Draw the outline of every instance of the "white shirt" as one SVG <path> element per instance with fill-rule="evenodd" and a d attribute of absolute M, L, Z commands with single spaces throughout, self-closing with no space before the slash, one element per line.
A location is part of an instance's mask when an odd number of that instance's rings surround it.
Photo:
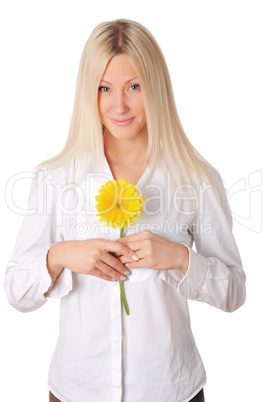
<path fill-rule="evenodd" d="M 95 198 L 101 185 L 113 177 L 106 161 L 105 171 L 99 174 L 89 173 L 80 185 L 71 184 L 73 168 L 69 167 L 56 172 L 37 175 L 32 185 L 29 200 L 29 214 L 25 216 L 15 247 L 13 255 L 7 265 L 5 288 L 10 304 L 20 311 L 31 311 L 40 307 L 51 298 L 61 298 L 60 321 L 60 333 L 49 371 L 49 388 L 55 396 L 64 402 L 187 402 L 204 386 L 206 379 L 205 370 L 191 331 L 187 299 L 202 301 L 225 311 L 233 311 L 242 305 L 245 299 L 245 276 L 238 251 L 232 233 L 232 221 L 224 191 L 219 191 L 218 198 L 212 188 L 204 185 L 191 191 L 188 185 L 182 189 L 172 189 L 159 169 L 148 167 L 137 184 L 138 191 L 144 196 L 143 212 L 132 227 L 127 228 L 125 235 L 147 229 L 170 240 L 184 244 L 188 247 L 190 260 L 187 273 L 184 277 L 178 268 L 167 271 L 156 271 L 149 269 L 134 269 L 124 285 L 125 292 L 131 315 L 126 316 L 121 300 L 118 282 L 111 283 L 92 276 L 73 273 L 68 268 L 64 268 L 48 295 L 43 296 L 52 283 L 46 267 L 46 255 L 51 244 L 61 240 L 83 240 L 93 238 L 119 239 L 119 230 L 109 228 L 96 217 Z M 193 242 L 197 251 L 192 250 Z M 88 172 L 93 171 L 89 165 Z"/>

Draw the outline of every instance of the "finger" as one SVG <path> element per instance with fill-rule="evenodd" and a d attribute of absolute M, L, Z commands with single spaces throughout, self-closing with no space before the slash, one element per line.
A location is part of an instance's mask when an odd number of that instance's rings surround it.
<path fill-rule="evenodd" d="M 102 257 L 102 262 L 113 269 L 122 275 L 127 275 L 127 269 L 123 263 L 117 258 L 113 256 L 109 253 L 105 253 Z M 127 259 L 129 261 L 133 261 L 128 259 Z"/>
<path fill-rule="evenodd" d="M 118 260 L 123 264 L 131 262 L 134 262 L 126 257 L 122 256 L 117 258 L 119 259 Z M 145 257 L 141 255 L 141 250 L 137 251 L 136 253 L 139 258 L 139 260 L 143 259 Z"/>
<path fill-rule="evenodd" d="M 106 251 L 111 252 L 117 256 L 117 257 L 121 257 L 122 256 L 126 257 L 130 260 L 134 261 L 138 261 L 139 259 L 138 255 L 127 245 L 122 244 L 117 242 L 118 241 L 112 242 L 109 241 L 106 247 L 105 248 Z"/>
<path fill-rule="evenodd" d="M 113 280 L 113 278 L 107 275 L 102 271 L 101 271 L 96 268 L 90 272 L 90 275 L 94 276 L 107 281 L 112 282 Z"/>
<path fill-rule="evenodd" d="M 105 275 L 109 277 L 119 281 L 123 281 L 126 280 L 126 276 L 117 271 L 110 266 L 101 261 L 100 260 L 96 268 L 100 271 Z M 128 269 L 124 267 L 125 271 L 126 270 Z"/>
<path fill-rule="evenodd" d="M 142 259 L 137 262 L 131 262 L 125 263 L 125 267 L 128 269 L 132 269 L 143 268 L 157 269 L 156 267 L 152 267 L 147 261 L 146 259 Z"/>
<path fill-rule="evenodd" d="M 140 239 L 138 240 L 131 240 L 130 242 L 129 238 L 126 245 L 125 243 L 125 247 L 129 247 L 128 248 L 136 253 L 136 252 L 141 249 L 140 248 L 144 246 L 144 241 L 140 241 Z M 118 241 L 121 239 L 117 240 Z"/>

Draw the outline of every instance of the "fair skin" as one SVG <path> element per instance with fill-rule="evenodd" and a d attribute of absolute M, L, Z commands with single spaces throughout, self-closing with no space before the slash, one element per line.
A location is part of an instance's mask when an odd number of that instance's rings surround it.
<path fill-rule="evenodd" d="M 140 86 L 140 82 L 132 65 L 126 55 L 120 55 L 112 58 L 108 64 L 100 83 L 98 101 L 98 105 L 101 122 L 105 126 L 104 137 L 105 155 L 110 167 L 113 177 L 117 180 L 120 176 L 123 180 L 127 178 L 130 182 L 137 183 L 147 166 L 143 159 L 147 148 L 148 137 L 145 110 Z"/>
<path fill-rule="evenodd" d="M 114 178 L 118 181 L 120 177 L 136 184 L 146 169 L 147 165 L 144 161 L 148 136 L 145 112 L 139 79 L 128 56 L 124 54 L 113 57 L 109 62 L 99 85 L 98 106 L 101 121 L 105 128 L 104 133 L 104 139 L 105 155 Z M 127 268 L 148 268 L 156 270 L 169 270 L 178 267 L 184 275 L 187 271 L 189 260 L 187 248 L 181 244 L 173 242 L 146 230 L 135 234 L 127 236 L 114 242 L 103 239 L 91 239 L 83 241 L 62 241 L 53 245 L 48 252 L 47 267 L 53 283 L 65 266 L 74 272 L 88 275 L 92 275 L 108 281 L 117 280 L 125 280 L 129 272 Z"/>

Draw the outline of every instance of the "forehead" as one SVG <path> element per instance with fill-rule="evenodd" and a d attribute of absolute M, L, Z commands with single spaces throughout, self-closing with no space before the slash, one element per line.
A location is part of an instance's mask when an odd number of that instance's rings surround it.
<path fill-rule="evenodd" d="M 119 55 L 117 55 L 110 59 L 108 63 L 104 73 L 101 80 L 105 80 L 112 83 L 119 82 L 125 82 L 129 80 L 137 77 L 137 75 L 132 63 L 130 59 L 127 55 L 123 54 Z"/>

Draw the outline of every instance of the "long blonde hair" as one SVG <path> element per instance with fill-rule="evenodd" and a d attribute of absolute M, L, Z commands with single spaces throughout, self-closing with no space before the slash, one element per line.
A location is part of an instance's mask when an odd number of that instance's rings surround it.
<path fill-rule="evenodd" d="M 163 171 L 167 169 L 160 156 L 162 147 L 169 167 L 179 182 L 184 178 L 189 184 L 193 176 L 200 180 L 204 180 L 214 184 L 216 180 L 211 172 L 210 165 L 196 150 L 190 142 L 184 131 L 177 112 L 168 69 L 162 51 L 154 38 L 148 30 L 140 24 L 130 20 L 121 19 L 113 21 L 101 23 L 94 29 L 87 42 L 82 54 L 77 81 L 74 108 L 67 140 L 64 148 L 58 155 L 42 163 L 38 167 L 56 168 L 60 167 L 71 160 L 75 160 L 76 172 L 79 176 L 86 168 L 88 157 L 92 158 L 94 169 L 102 169 L 104 157 L 103 128 L 100 119 L 98 109 L 98 90 L 100 81 L 110 59 L 116 55 L 125 54 L 129 57 L 135 69 L 140 81 L 147 122 L 148 134 L 148 146 L 145 159 L 152 164 L 158 164 Z"/>

